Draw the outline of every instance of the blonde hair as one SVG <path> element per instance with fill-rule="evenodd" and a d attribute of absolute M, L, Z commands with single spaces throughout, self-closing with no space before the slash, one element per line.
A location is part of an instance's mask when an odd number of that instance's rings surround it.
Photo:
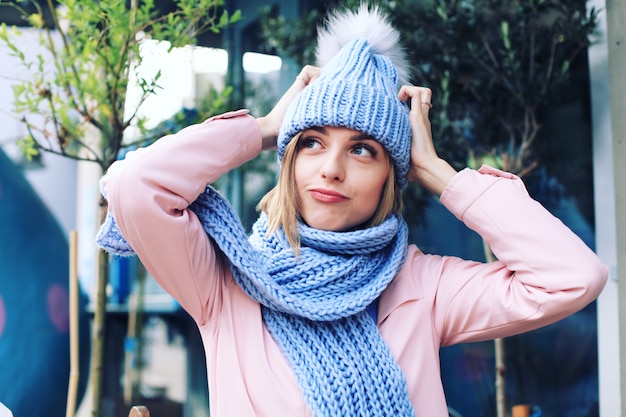
<path fill-rule="evenodd" d="M 299 254 L 300 240 L 297 224 L 300 219 L 297 190 L 294 178 L 294 170 L 300 134 L 297 134 L 286 146 L 283 156 L 277 184 L 262 198 L 257 206 L 257 210 L 265 212 L 268 218 L 268 235 L 274 232 L 282 226 L 288 241 L 295 253 Z M 398 214 L 402 212 L 402 196 L 396 179 L 394 163 L 390 155 L 386 152 L 390 168 L 377 209 L 371 218 L 361 227 L 366 228 L 381 224 L 390 214 Z"/>

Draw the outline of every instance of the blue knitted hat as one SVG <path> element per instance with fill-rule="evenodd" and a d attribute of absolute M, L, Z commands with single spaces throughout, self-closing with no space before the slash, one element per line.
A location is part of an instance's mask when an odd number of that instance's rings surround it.
<path fill-rule="evenodd" d="M 405 187 L 410 164 L 411 132 L 408 115 L 409 110 L 407 104 L 400 101 L 397 96 L 401 85 L 407 83 L 407 73 L 405 56 L 399 44 L 399 34 L 378 10 L 361 6 L 357 12 L 346 12 L 333 15 L 328 19 L 326 28 L 321 28 L 318 32 L 317 60 L 322 69 L 320 76 L 308 85 L 293 101 L 287 111 L 277 139 L 278 155 L 281 160 L 286 146 L 297 133 L 313 126 L 339 126 L 351 128 L 370 135 L 385 147 L 394 161 L 398 183 L 401 188 Z"/>

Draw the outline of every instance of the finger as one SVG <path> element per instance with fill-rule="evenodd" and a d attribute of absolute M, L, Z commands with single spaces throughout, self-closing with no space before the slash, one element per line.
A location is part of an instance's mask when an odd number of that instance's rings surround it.
<path fill-rule="evenodd" d="M 307 65 L 302 68 L 302 69 L 296 79 L 274 106 L 270 112 L 264 117 L 264 122 L 269 128 L 268 130 L 274 133 L 273 136 L 277 136 L 285 114 L 289 105 L 300 92 L 313 80 L 319 76 L 321 69 L 315 66 Z"/>
<path fill-rule="evenodd" d="M 308 85 L 311 81 L 318 77 L 321 71 L 321 68 L 315 66 L 309 65 L 305 65 L 302 69 L 298 76 L 296 76 L 296 80 L 303 81 L 304 85 Z"/>
<path fill-rule="evenodd" d="M 432 108 L 432 90 L 429 88 L 424 87 L 420 88 L 420 101 L 422 105 L 425 105 L 429 107 L 429 109 Z"/>
<path fill-rule="evenodd" d="M 398 96 L 401 101 L 410 101 L 411 111 L 417 111 L 421 110 L 427 114 L 432 107 L 431 98 L 432 100 L 432 90 L 426 87 L 410 86 L 405 85 L 401 87 Z"/>

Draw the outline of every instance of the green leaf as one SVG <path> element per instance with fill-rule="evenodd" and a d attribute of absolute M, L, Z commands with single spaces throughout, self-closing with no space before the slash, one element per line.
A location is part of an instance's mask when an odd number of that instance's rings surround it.
<path fill-rule="evenodd" d="M 41 29 L 44 25 L 44 20 L 42 15 L 38 13 L 36 13 L 28 16 L 28 20 L 29 22 L 33 27 Z"/>
<path fill-rule="evenodd" d="M 473 169 L 478 169 L 479 167 L 479 165 L 477 161 L 473 152 L 469 152 L 466 164 L 468 168 Z"/>
<path fill-rule="evenodd" d="M 16 143 L 20 152 L 28 161 L 32 161 L 33 158 L 39 154 L 39 150 L 32 136 L 28 136 L 21 139 L 16 142 Z"/>
<path fill-rule="evenodd" d="M 235 23 L 240 20 L 241 20 L 242 16 L 242 13 L 239 9 L 235 11 L 230 18 L 230 24 Z"/>
<path fill-rule="evenodd" d="M 448 14 L 446 8 L 444 7 L 445 6 L 441 4 L 437 7 L 436 8 L 436 12 L 442 20 L 447 21 L 448 19 Z"/>
<path fill-rule="evenodd" d="M 221 28 L 221 26 L 225 26 L 228 24 L 229 20 L 229 15 L 228 11 L 224 11 L 221 16 L 218 24 Z"/>
<path fill-rule="evenodd" d="M 511 48 L 511 42 L 509 36 L 509 23 L 506 21 L 502 21 L 500 27 L 500 34 L 504 44 L 504 46 L 506 50 L 510 50 Z"/>
<path fill-rule="evenodd" d="M 440 83 L 441 89 L 445 91 L 449 89 L 450 73 L 447 71 L 445 71 L 443 75 L 443 77 L 441 77 Z"/>

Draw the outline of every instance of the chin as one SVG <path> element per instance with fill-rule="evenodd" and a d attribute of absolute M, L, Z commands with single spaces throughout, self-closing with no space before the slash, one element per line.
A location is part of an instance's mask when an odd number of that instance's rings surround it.
<path fill-rule="evenodd" d="M 345 228 L 338 226 L 326 224 L 314 223 L 313 225 L 309 224 L 310 227 L 320 230 L 327 231 L 336 232 L 340 232 L 345 230 Z"/>

